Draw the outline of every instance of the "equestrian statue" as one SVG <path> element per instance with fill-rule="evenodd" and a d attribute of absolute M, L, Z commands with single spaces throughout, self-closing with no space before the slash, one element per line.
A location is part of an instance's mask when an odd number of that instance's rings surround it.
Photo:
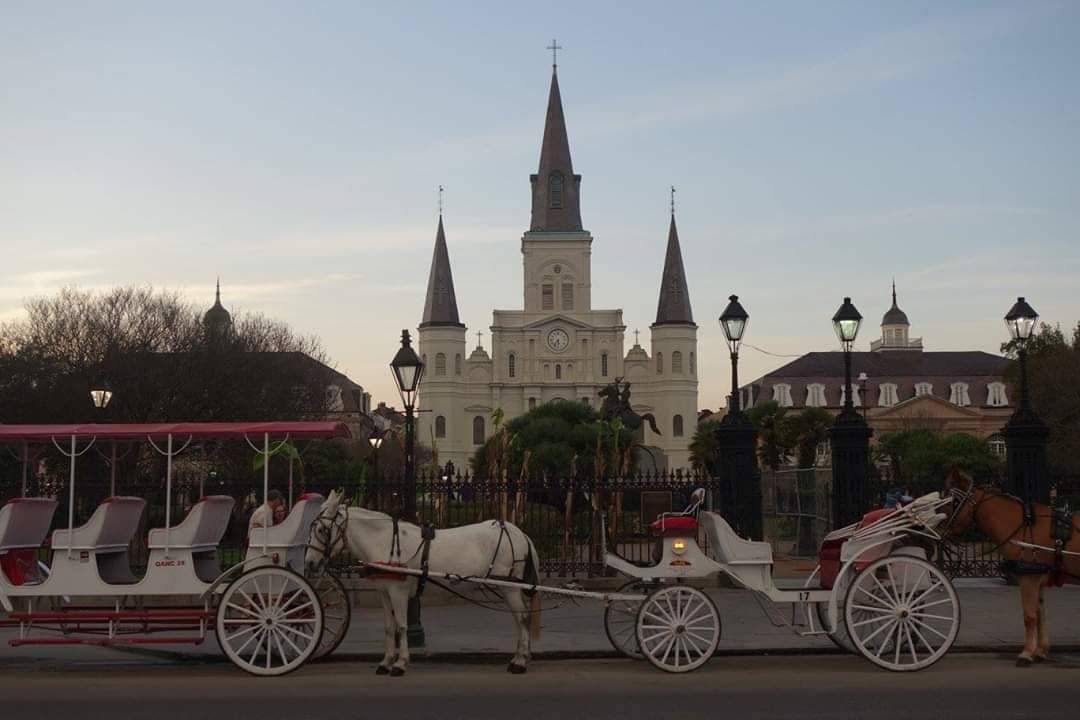
<path fill-rule="evenodd" d="M 613 383 L 604 387 L 597 395 L 603 399 L 600 411 L 603 418 L 608 421 L 618 418 L 622 420 L 624 427 L 633 432 L 639 431 L 643 422 L 647 422 L 653 433 L 661 435 L 652 412 L 640 415 L 633 410 L 630 401 L 630 391 L 631 383 L 627 382 L 623 383 L 623 377 L 616 377 Z"/>

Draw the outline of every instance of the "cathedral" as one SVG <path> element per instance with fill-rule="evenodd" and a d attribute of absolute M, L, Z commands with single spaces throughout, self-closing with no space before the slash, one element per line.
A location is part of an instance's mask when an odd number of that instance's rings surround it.
<path fill-rule="evenodd" d="M 492 413 L 501 408 L 507 421 L 545 402 L 582 402 L 599 408 L 598 393 L 618 378 L 631 384 L 631 405 L 638 414 L 651 413 L 656 419 L 658 434 L 644 426 L 642 442 L 653 450 L 661 468 L 673 469 L 689 467 L 688 444 L 696 428 L 698 389 L 697 337 L 674 214 L 672 209 L 655 321 L 650 327 L 650 354 L 636 342 L 626 353 L 622 309 L 594 309 L 591 296 L 591 258 L 593 235 L 583 228 L 581 216 L 581 175 L 574 173 L 556 69 L 553 65 L 538 171 L 529 177 L 532 197 L 531 223 L 521 239 L 523 262 L 523 308 L 492 311 L 491 356 L 480 344 L 468 354 L 466 344 L 466 326 L 460 321 L 451 267 L 449 245 L 440 213 L 423 312 L 418 331 L 419 351 L 426 368 L 419 390 L 418 441 L 436 446 L 440 462 L 451 460 L 463 470 L 474 452 L 492 434 Z"/>

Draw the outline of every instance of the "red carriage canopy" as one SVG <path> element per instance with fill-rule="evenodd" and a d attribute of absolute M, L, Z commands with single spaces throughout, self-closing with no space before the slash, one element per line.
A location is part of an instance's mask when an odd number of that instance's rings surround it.
<path fill-rule="evenodd" d="M 231 439 L 256 438 L 268 434 L 275 438 L 333 438 L 337 437 L 348 438 L 350 434 L 345 424 L 333 421 L 285 421 L 281 422 L 204 422 L 182 423 L 116 424 L 0 425 L 0 443 L 21 442 L 47 442 L 53 439 L 74 437 L 78 438 L 121 441 L 126 440 L 163 439 L 171 435 L 175 438 L 210 439 Z"/>

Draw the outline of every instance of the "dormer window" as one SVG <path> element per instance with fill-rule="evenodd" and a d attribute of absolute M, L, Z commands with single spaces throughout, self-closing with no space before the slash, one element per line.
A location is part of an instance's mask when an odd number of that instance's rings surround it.
<path fill-rule="evenodd" d="M 780 383 L 773 386 L 773 401 L 777 402 L 780 407 L 792 407 L 793 405 L 791 393 L 791 388 L 790 384 Z"/>
<path fill-rule="evenodd" d="M 806 407 L 826 407 L 827 404 L 825 394 L 825 385 L 820 383 L 812 383 L 807 385 L 807 392 Z"/>
<path fill-rule="evenodd" d="M 563 205 L 564 177 L 561 173 L 556 172 L 551 174 L 549 181 L 549 194 L 550 208 L 555 209 L 561 209 Z"/>
<path fill-rule="evenodd" d="M 998 382 L 993 382 L 988 384 L 987 389 L 987 405 L 994 407 L 1003 407 L 1008 405 L 1008 401 L 1006 393 L 1006 387 L 1004 383 Z"/>
<path fill-rule="evenodd" d="M 970 405 L 969 387 L 967 383 L 957 382 L 950 385 L 950 402 L 961 407 L 965 407 Z"/>

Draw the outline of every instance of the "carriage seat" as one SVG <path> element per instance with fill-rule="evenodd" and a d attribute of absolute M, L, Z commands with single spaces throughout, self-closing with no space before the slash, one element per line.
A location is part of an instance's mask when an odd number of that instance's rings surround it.
<path fill-rule="evenodd" d="M 746 563 L 772 563 L 772 548 L 769 542 L 750 541 L 739 537 L 722 516 L 716 513 L 705 511 L 699 516 L 704 526 L 709 543 L 710 553 L 718 562 L 727 563 L 739 562 Z"/>
<path fill-rule="evenodd" d="M 109 497 L 104 500 L 85 524 L 70 531 L 66 528 L 55 530 L 52 536 L 52 550 L 92 550 L 98 553 L 109 553 L 126 551 L 137 530 L 146 502 L 138 497 Z"/>
<path fill-rule="evenodd" d="M 693 515 L 663 513 L 650 526 L 654 535 L 667 537 L 674 535 L 684 536 L 689 535 L 696 537 L 699 527 L 697 519 Z"/>
<path fill-rule="evenodd" d="M 319 513 L 324 497 L 317 493 L 308 493 L 300 496 L 289 514 L 280 524 L 265 528 L 252 528 L 249 533 L 249 548 L 256 549 L 261 548 L 264 544 L 269 547 L 283 548 L 305 546 L 308 540 L 311 525 Z"/>
<path fill-rule="evenodd" d="M 58 502 L 51 498 L 20 498 L 12 499 L 0 509 L 0 556 L 12 550 L 39 548 L 46 539 Z"/>
<path fill-rule="evenodd" d="M 234 501 L 232 497 L 224 495 L 202 497 L 191 509 L 182 521 L 168 530 L 168 548 L 173 549 L 185 549 L 196 553 L 210 551 L 218 546 L 227 529 L 231 517 Z M 162 549 L 166 547 L 166 528 L 157 528 L 150 530 L 147 546 L 151 549 Z"/>

